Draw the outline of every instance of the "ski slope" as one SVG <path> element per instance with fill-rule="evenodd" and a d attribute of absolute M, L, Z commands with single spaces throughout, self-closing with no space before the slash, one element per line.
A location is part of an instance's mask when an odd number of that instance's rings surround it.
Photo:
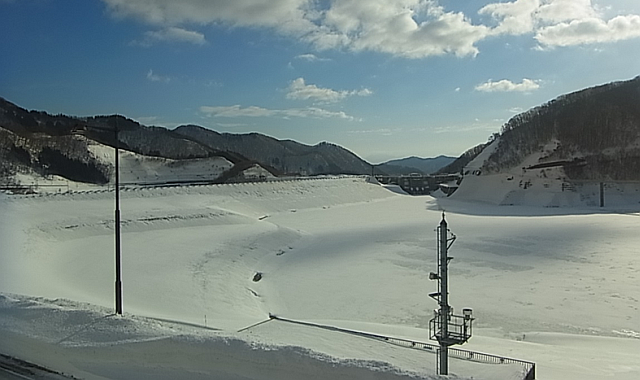
<path fill-rule="evenodd" d="M 539 379 L 637 379 L 640 375 L 640 256 L 635 252 L 640 243 L 638 210 L 588 207 L 545 208 L 528 206 L 499 206 L 451 198 L 414 197 L 396 193 L 363 178 L 346 177 L 311 180 L 145 189 L 129 187 L 121 191 L 124 316 L 113 316 L 114 283 L 113 192 L 96 191 L 28 196 L 0 196 L 0 352 L 30 359 L 82 378 L 148 378 L 357 379 L 435 378 L 435 355 L 353 335 L 270 320 L 270 315 L 428 342 L 428 322 L 438 304 L 426 295 L 437 288 L 427 275 L 436 269 L 436 229 L 444 209 L 449 226 L 458 237 L 450 252 L 450 302 L 454 308 L 472 307 L 475 315 L 474 336 L 463 348 L 537 362 Z M 450 373 L 461 379 L 517 379 L 523 370 L 516 365 L 491 365 L 451 359 Z"/>

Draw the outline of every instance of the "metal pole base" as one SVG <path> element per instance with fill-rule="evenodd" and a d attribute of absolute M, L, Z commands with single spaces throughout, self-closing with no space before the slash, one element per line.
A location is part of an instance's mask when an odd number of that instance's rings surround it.
<path fill-rule="evenodd" d="M 439 361 L 438 365 L 439 369 L 439 374 L 442 375 L 448 375 L 448 347 L 442 347 L 442 345 L 438 351 L 439 357 Z"/>
<path fill-rule="evenodd" d="M 115 284 L 116 300 L 116 314 L 122 315 L 123 311 L 122 304 L 122 282 L 118 281 L 117 280 Z"/>

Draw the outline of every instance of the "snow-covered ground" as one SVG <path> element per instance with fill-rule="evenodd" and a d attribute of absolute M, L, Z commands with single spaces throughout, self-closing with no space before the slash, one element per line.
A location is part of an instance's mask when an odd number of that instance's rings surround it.
<path fill-rule="evenodd" d="M 567 179 L 564 169 L 560 166 L 537 169 L 530 169 L 530 167 L 544 162 L 544 158 L 550 156 L 558 146 L 559 141 L 553 140 L 536 152 L 525 158 L 519 165 L 496 174 L 490 174 L 482 173 L 482 166 L 497 147 L 498 139 L 467 165 L 464 171 L 465 175 L 460 186 L 451 198 L 504 206 L 573 207 L 584 207 L 591 208 L 600 206 L 601 199 L 606 207 L 615 208 L 619 210 L 640 210 L 640 183 L 636 181 L 621 182 L 605 181 L 601 190 L 600 183 L 595 181 L 577 181 Z"/>
<path fill-rule="evenodd" d="M 121 185 L 142 184 L 162 184 L 180 182 L 202 182 L 213 181 L 235 165 L 223 157 L 217 157 L 185 159 L 171 159 L 159 157 L 141 155 L 121 148 L 119 156 L 119 177 Z M 52 175 L 45 178 L 33 173 L 17 173 L 14 177 L 16 182 L 25 186 L 38 193 L 61 193 L 74 191 L 101 190 L 113 188 L 115 181 L 115 171 L 112 167 L 109 180 L 109 186 L 103 186 L 70 181 L 65 178 L 56 175 Z M 113 166 L 115 159 L 115 149 L 87 139 L 90 153 L 100 162 L 108 166 Z M 271 174 L 259 165 L 255 165 L 244 171 L 245 178 L 274 178 Z M 78 136 L 77 138 L 87 140 L 83 137 Z"/>
<path fill-rule="evenodd" d="M 159 157 L 145 156 L 126 150 L 121 150 L 119 155 L 120 163 L 120 183 L 137 183 L 142 182 L 149 183 L 183 181 L 196 181 L 215 180 L 225 171 L 233 167 L 232 163 L 222 157 L 218 157 L 176 160 Z M 115 150 L 111 147 L 96 143 L 92 143 L 89 147 L 91 152 L 98 160 L 111 165 L 115 160 Z M 112 177 L 111 183 L 115 182 Z"/>
<path fill-rule="evenodd" d="M 436 283 L 428 280 L 428 273 L 436 270 L 435 231 L 444 209 L 450 228 L 458 237 L 450 252 L 450 303 L 457 309 L 472 307 L 476 318 L 473 337 L 463 348 L 537 362 L 538 379 L 640 379 L 640 257 L 639 210 L 631 208 L 497 206 L 469 201 L 460 194 L 451 198 L 415 197 L 399 194 L 359 177 L 310 180 L 128 190 L 122 191 L 124 317 L 113 315 L 114 293 L 113 191 L 29 196 L 0 196 L 0 352 L 33 361 L 82 378 L 102 378 L 357 379 L 435 378 L 435 354 L 339 332 L 268 319 L 270 315 L 428 342 L 428 322 L 438 304 L 427 295 L 436 290 Z M 522 370 L 518 365 L 494 365 L 451 359 L 450 370 L 454 378 L 517 379 Z M 252 281 L 259 271 L 260 281 Z"/>

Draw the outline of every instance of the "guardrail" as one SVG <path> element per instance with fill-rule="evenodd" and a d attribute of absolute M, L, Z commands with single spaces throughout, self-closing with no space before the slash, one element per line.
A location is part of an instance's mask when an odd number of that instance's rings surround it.
<path fill-rule="evenodd" d="M 372 339 L 380 340 L 388 343 L 408 348 L 421 350 L 436 353 L 440 349 L 439 345 L 399 338 L 365 332 L 326 325 L 294 320 L 280 317 L 269 314 L 270 319 L 295 324 L 318 328 L 355 335 Z M 449 348 L 449 355 L 456 358 L 471 361 L 490 364 L 518 364 L 523 366 L 523 380 L 535 380 L 536 363 L 517 359 L 456 348 Z"/>
<path fill-rule="evenodd" d="M 272 183 L 310 181 L 317 181 L 347 178 L 363 178 L 367 175 L 346 175 L 342 176 L 336 175 L 334 176 L 289 177 L 279 177 L 269 178 L 262 180 L 248 180 L 240 182 L 219 182 L 215 180 L 184 180 L 153 182 L 144 182 L 140 181 L 134 182 L 120 182 L 120 189 L 124 191 L 139 189 L 167 188 L 180 187 L 213 186 L 230 186 L 246 184 Z M 67 184 L 62 185 L 34 184 L 24 184 L 26 185 L 6 186 L 0 186 L 0 192 L 7 191 L 11 191 L 13 195 L 42 196 L 42 193 L 37 193 L 38 187 L 56 187 L 58 188 L 67 187 L 67 191 L 55 193 L 47 193 L 50 195 L 60 195 L 82 193 L 98 193 L 111 192 L 115 190 L 115 186 L 109 184 L 98 187 L 92 189 L 74 190 Z M 20 194 L 15 193 L 19 190 Z"/>
<path fill-rule="evenodd" d="M 454 348 L 449 348 L 449 353 L 451 357 L 492 364 L 519 364 L 523 366 L 526 372 L 525 380 L 535 380 L 535 371 L 536 363 L 507 357 L 505 357 L 494 355 L 478 352 Z"/>

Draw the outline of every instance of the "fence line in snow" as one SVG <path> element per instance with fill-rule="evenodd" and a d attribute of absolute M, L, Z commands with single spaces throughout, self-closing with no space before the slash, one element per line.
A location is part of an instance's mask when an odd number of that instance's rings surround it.
<path fill-rule="evenodd" d="M 283 322 L 324 329 L 383 341 L 392 344 L 413 349 L 417 349 L 430 352 L 435 353 L 440 349 L 439 345 L 400 338 L 393 337 L 354 330 L 309 322 L 299 321 L 280 317 L 270 314 L 270 319 Z M 535 370 L 536 366 L 534 362 L 505 357 L 467 350 L 454 348 L 449 348 L 449 355 L 456 358 L 466 360 L 490 364 L 518 364 L 523 366 L 523 380 L 535 380 Z"/>

